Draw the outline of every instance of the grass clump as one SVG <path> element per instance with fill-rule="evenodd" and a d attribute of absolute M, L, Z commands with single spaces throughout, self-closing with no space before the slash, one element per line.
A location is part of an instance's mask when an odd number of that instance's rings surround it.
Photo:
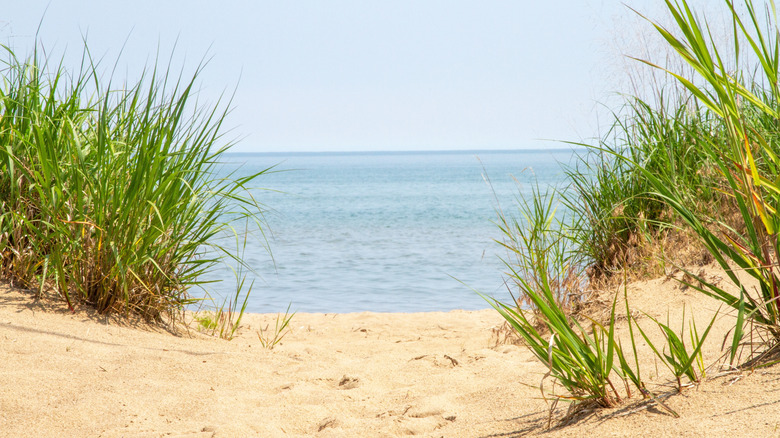
<path fill-rule="evenodd" d="M 542 192 L 540 186 L 534 185 L 529 199 L 523 196 L 518 201 L 520 218 L 509 217 L 499 209 L 497 225 L 505 239 L 497 242 L 506 250 L 510 258 L 504 264 L 509 270 L 509 278 L 512 285 L 523 290 L 550 290 L 550 304 L 570 315 L 579 314 L 587 303 L 582 272 L 580 254 L 571 250 L 570 237 L 564 233 L 562 223 L 556 219 L 558 206 L 554 190 Z M 545 316 L 534 303 L 533 299 L 525 294 L 520 294 L 514 301 L 518 307 L 530 309 L 543 328 L 542 320 Z"/>
<path fill-rule="evenodd" d="M 740 6 L 729 0 L 722 2 L 732 16 L 733 46 L 718 48 L 705 21 L 697 16 L 686 1 L 664 1 L 673 19 L 671 30 L 648 19 L 684 66 L 675 70 L 641 61 L 669 75 L 674 81 L 671 106 L 662 92 L 652 97 L 655 107 L 633 96 L 628 118 L 616 121 L 615 136 L 601 141 L 588 157 L 596 157 L 594 167 L 585 158 L 583 167 L 571 169 L 572 191 L 565 193 L 567 204 L 581 221 L 573 233 L 578 249 L 591 263 L 591 280 L 624 268 L 631 269 L 642 242 L 662 247 L 670 236 L 692 241 L 703 251 L 699 263 L 715 260 L 725 271 L 738 293 L 732 293 L 685 270 L 698 284 L 694 288 L 726 304 L 738 314 L 729 358 L 733 364 L 748 322 L 771 347 L 780 339 L 778 244 L 780 185 L 776 177 L 780 172 L 778 77 L 780 70 L 780 47 L 774 2 L 770 2 L 764 15 L 748 0 Z M 657 256 L 661 266 L 669 262 L 679 266 L 692 260 L 675 260 L 663 249 Z M 754 290 L 746 285 L 744 276 L 751 277 L 759 286 Z"/>
<path fill-rule="evenodd" d="M 777 179 L 780 170 L 777 122 L 780 117 L 778 110 L 778 74 L 780 70 L 780 41 L 774 12 L 761 18 L 751 0 L 745 0 L 747 20 L 743 20 L 732 2 L 725 1 L 732 13 L 735 45 L 729 49 L 736 59 L 743 55 L 742 48 L 747 47 L 747 54 L 758 62 L 756 77 L 732 70 L 724 60 L 725 56 L 713 42 L 708 28 L 691 10 L 685 0 L 679 3 L 667 1 L 667 5 L 674 18 L 680 37 L 660 25 L 653 24 L 668 43 L 696 73 L 694 78 L 666 70 L 708 110 L 720 120 L 724 128 L 722 136 L 698 135 L 700 149 L 707 155 L 724 182 L 724 191 L 738 207 L 739 230 L 733 227 L 720 215 L 704 215 L 690 208 L 677 186 L 670 185 L 668 179 L 644 172 L 656 194 L 667 203 L 697 236 L 739 291 L 738 296 L 698 277 L 703 286 L 695 288 L 733 308 L 738 314 L 731 345 L 730 359 L 732 364 L 745 331 L 744 321 L 752 321 L 756 329 L 768 335 L 767 347 L 774 347 L 780 339 L 780 306 L 778 260 L 778 226 L 780 222 L 780 183 Z M 754 293 L 739 276 L 739 271 L 751 277 L 760 285 Z M 775 120 L 775 127 L 768 129 L 766 119 Z"/>
<path fill-rule="evenodd" d="M 289 325 L 296 312 L 290 313 L 290 307 L 289 305 L 284 315 L 278 314 L 276 318 L 274 328 L 269 330 L 270 324 L 264 328 L 262 327 L 258 330 L 257 335 L 262 347 L 271 350 L 278 344 L 281 342 L 284 337 L 289 331 Z"/>
<path fill-rule="evenodd" d="M 190 78 L 156 66 L 144 71 L 137 83 L 116 85 L 111 77 L 106 81 L 85 47 L 80 69 L 72 71 L 35 51 L 28 58 L 20 59 L 6 47 L 0 91 L 0 277 L 18 287 L 58 293 L 72 309 L 75 302 L 89 303 L 102 313 L 134 313 L 156 322 L 166 316 L 176 319 L 187 305 L 197 301 L 187 291 L 200 283 L 198 278 L 231 253 L 213 243 L 213 236 L 231 230 L 232 221 L 247 220 L 261 231 L 259 204 L 244 191 L 263 172 L 239 179 L 216 177 L 221 155 L 230 147 L 220 133 L 228 108 L 217 103 L 209 108 L 196 102 L 196 81 L 200 66 Z"/>
<path fill-rule="evenodd" d="M 571 186 L 559 193 L 572 218 L 552 225 L 556 213 L 550 197 L 536 190 L 530 200 L 520 199 L 521 221 L 510 221 L 500 211 L 498 225 L 504 235 L 503 247 L 508 250 L 507 276 L 521 297 L 508 304 L 487 299 L 521 337 L 528 348 L 549 370 L 547 376 L 553 376 L 569 392 L 557 398 L 578 401 L 595 400 L 604 407 L 614 406 L 622 400 L 614 382 L 622 381 L 629 397 L 631 384 L 644 396 L 666 407 L 649 391 L 641 377 L 635 334 L 639 334 L 654 354 L 668 366 L 682 391 L 684 377 L 696 384 L 706 376 L 702 349 L 719 313 L 701 334 L 692 320 L 686 337 L 685 316 L 679 332 L 651 317 L 663 338 L 655 344 L 631 314 L 626 294 L 627 335 L 632 350 L 625 350 L 615 332 L 615 296 L 607 322 L 600 322 L 578 313 L 559 285 L 577 284 L 581 298 L 621 270 L 624 279 L 637 270 L 644 274 L 665 273 L 667 262 L 683 270 L 691 280 L 687 285 L 731 309 L 734 316 L 727 356 L 731 366 L 749 345 L 750 352 L 744 366 L 766 365 L 780 350 L 780 114 L 780 30 L 773 1 L 762 15 L 751 0 L 745 0 L 740 9 L 730 0 L 723 1 L 732 18 L 733 45 L 725 50 L 715 44 L 711 31 L 685 1 L 664 0 L 673 20 L 673 30 L 649 21 L 688 70 L 672 70 L 642 61 L 670 76 L 674 82 L 670 99 L 661 92 L 647 100 L 630 96 L 627 115 L 619 115 L 612 131 L 567 171 Z M 725 271 L 736 293 L 693 273 L 682 264 L 694 261 L 700 264 L 713 260 Z M 694 259 L 674 259 L 674 240 L 696 241 Z M 656 258 L 657 272 L 642 266 Z M 752 61 L 754 68 L 738 68 L 743 60 Z"/>
<path fill-rule="evenodd" d="M 691 320 L 689 329 L 690 347 L 694 350 L 690 351 L 684 340 L 685 326 L 685 314 L 683 309 L 683 324 L 678 335 L 669 325 L 668 316 L 666 325 L 651 316 L 647 315 L 657 326 L 662 332 L 668 350 L 660 351 L 637 323 L 636 326 L 642 337 L 660 360 L 671 370 L 677 381 L 678 392 L 682 392 L 683 386 L 681 378 L 685 375 L 692 383 L 699 383 L 705 376 L 705 367 L 701 349 L 717 317 L 718 313 L 714 315 L 710 323 L 700 336 L 694 321 Z"/>
<path fill-rule="evenodd" d="M 707 209 L 720 199 L 719 193 L 712 184 L 709 160 L 691 137 L 691 132 L 708 131 L 715 125 L 707 116 L 698 111 L 692 99 L 666 98 L 661 92 L 659 99 L 662 110 L 658 110 L 639 98 L 629 98 L 624 111 L 629 114 L 623 119 L 616 115 L 615 125 L 596 148 L 591 148 L 566 170 L 570 186 L 562 193 L 567 206 L 580 221 L 572 229 L 572 237 L 583 257 L 592 261 L 588 274 L 592 282 L 610 283 L 610 279 L 622 281 L 621 272 L 627 272 L 634 277 L 653 276 L 665 272 L 664 258 L 671 254 L 684 263 L 708 259 L 701 247 L 686 254 L 681 254 L 681 249 L 690 243 L 681 232 L 669 208 L 662 200 L 650 193 L 652 188 L 641 169 L 631 163 L 616 159 L 614 155 L 626 155 L 648 172 L 665 178 L 684 190 L 680 193 L 700 209 Z"/>
<path fill-rule="evenodd" d="M 630 396 L 629 381 L 642 385 L 638 370 L 634 370 L 625 359 L 621 346 L 615 338 L 615 301 L 607 324 L 603 325 L 591 318 L 585 327 L 571 314 L 581 298 L 578 293 L 582 276 L 573 253 L 567 247 L 568 239 L 562 235 L 555 219 L 556 208 L 555 197 L 549 192 L 543 195 L 536 187 L 532 201 L 519 204 L 523 220 L 512 219 L 500 212 L 498 225 L 506 238 L 500 244 L 509 252 L 512 262 L 505 262 L 509 278 L 520 293 L 520 298 L 513 303 L 507 304 L 485 297 L 519 335 L 530 350 L 549 369 L 540 387 L 544 396 L 544 380 L 550 375 L 567 390 L 568 394 L 551 393 L 556 401 L 561 399 L 581 401 L 591 400 L 605 407 L 614 407 L 623 400 L 617 387 L 623 386 Z M 621 360 L 615 362 L 616 353 Z"/>

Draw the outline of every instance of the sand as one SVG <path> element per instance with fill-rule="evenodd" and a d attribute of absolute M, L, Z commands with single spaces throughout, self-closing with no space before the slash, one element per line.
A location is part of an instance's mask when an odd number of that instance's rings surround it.
<path fill-rule="evenodd" d="M 289 335 L 272 351 L 260 347 L 257 328 L 273 322 L 275 315 L 247 315 L 236 338 L 228 342 L 192 331 L 176 334 L 157 328 L 109 319 L 81 307 L 73 314 L 56 301 L 32 299 L 30 293 L 1 287 L 0 296 L 0 435 L 12 437 L 250 437 L 305 436 L 330 437 L 373 437 L 415 435 L 437 437 L 506 437 L 542 434 L 546 436 L 780 436 L 780 366 L 716 377 L 718 369 L 712 369 L 708 380 L 677 395 L 671 387 L 671 374 L 648 354 L 642 353 L 643 372 L 655 392 L 669 395 L 665 403 L 681 415 L 679 419 L 636 397 L 615 409 L 586 410 L 562 423 L 567 406 L 560 402 L 548 431 L 548 403 L 540 396 L 539 383 L 546 370 L 523 346 L 496 342 L 495 329 L 503 323 L 495 310 L 405 314 L 367 313 L 343 314 L 296 314 Z M 684 303 L 702 329 L 718 304 L 690 290 L 682 290 L 674 280 L 660 279 L 629 285 L 631 306 L 665 319 L 668 310 L 672 321 L 678 320 Z M 708 364 L 716 361 L 732 316 L 720 316 L 704 355 Z M 647 317 L 640 322 L 650 329 Z"/>

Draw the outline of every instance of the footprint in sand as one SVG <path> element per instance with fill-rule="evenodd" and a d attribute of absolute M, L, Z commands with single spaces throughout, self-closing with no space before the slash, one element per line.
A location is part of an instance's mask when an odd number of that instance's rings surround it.
<path fill-rule="evenodd" d="M 453 368 L 459 366 L 460 364 L 458 360 L 451 356 L 446 354 L 440 355 L 424 355 L 413 358 L 412 361 L 423 360 L 427 361 L 431 363 L 435 366 L 441 368 Z"/>
<path fill-rule="evenodd" d="M 216 428 L 212 426 L 206 426 L 198 432 L 169 432 L 164 434 L 165 437 L 172 438 L 213 438 L 216 433 Z M 135 433 L 124 431 L 115 435 L 109 433 L 109 436 L 117 436 L 133 438 L 156 438 L 162 435 L 159 431 L 153 432 L 137 432 Z"/>
<path fill-rule="evenodd" d="M 338 426 L 339 425 L 338 420 L 334 417 L 328 417 L 324 419 L 318 424 L 318 428 L 317 432 L 320 432 L 328 428 L 333 428 Z"/>
<path fill-rule="evenodd" d="M 439 429 L 456 420 L 457 416 L 444 407 L 448 405 L 446 400 L 439 397 L 434 397 L 416 401 L 414 404 L 408 404 L 392 410 L 381 413 L 377 417 L 383 417 L 388 416 L 395 417 L 397 432 L 408 435 L 419 435 L 426 434 Z"/>
<path fill-rule="evenodd" d="M 339 389 L 347 390 L 355 388 L 359 386 L 360 380 L 359 378 L 350 376 L 344 375 L 337 385 Z"/>

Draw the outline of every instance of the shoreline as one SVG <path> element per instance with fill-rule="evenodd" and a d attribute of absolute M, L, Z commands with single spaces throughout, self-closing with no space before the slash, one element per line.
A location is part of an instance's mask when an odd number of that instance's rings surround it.
<path fill-rule="evenodd" d="M 504 322 L 495 310 L 406 313 L 363 312 L 342 314 L 296 314 L 291 323 L 292 330 L 273 351 L 261 348 L 256 332 L 261 325 L 272 323 L 277 314 L 246 314 L 235 339 L 226 342 L 194 331 L 177 337 L 164 330 L 129 322 L 119 323 L 81 309 L 74 313 L 49 301 L 32 302 L 26 294 L 0 286 L 0 339 L 3 361 L 0 367 L 0 425 L 10 436 L 195 437 L 274 436 L 388 436 L 477 437 L 551 434 L 555 436 L 637 436 L 650 429 L 659 436 L 696 436 L 749 431 L 755 436 L 778 436 L 780 423 L 774 414 L 780 403 L 780 366 L 749 373 L 714 378 L 677 396 L 662 386 L 670 377 L 649 363 L 642 371 L 660 386 L 653 388 L 682 418 L 676 419 L 636 397 L 614 409 L 584 410 L 567 425 L 548 432 L 549 405 L 541 397 L 539 384 L 547 369 L 522 346 L 495 343 L 493 330 Z M 660 279 L 631 284 L 628 292 L 633 307 L 661 317 L 670 309 L 673 325 L 684 302 L 700 325 L 717 305 L 698 295 L 679 290 L 674 281 Z M 708 363 L 718 357 L 724 321 L 716 326 L 704 354 Z M 561 402 L 553 416 L 554 427 L 567 411 Z M 551 390 L 553 381 L 547 380 L 544 387 Z"/>

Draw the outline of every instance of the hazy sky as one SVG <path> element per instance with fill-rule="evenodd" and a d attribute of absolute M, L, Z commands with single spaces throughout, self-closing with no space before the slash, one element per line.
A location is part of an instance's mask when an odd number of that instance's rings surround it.
<path fill-rule="evenodd" d="M 178 39 L 175 61 L 190 72 L 205 55 L 212 59 L 200 79 L 204 98 L 213 100 L 222 91 L 238 90 L 228 122 L 233 137 L 243 137 L 235 151 L 270 151 L 494 149 L 561 147 L 544 139 L 579 140 L 597 135 L 597 106 L 619 87 L 619 63 L 613 46 L 631 13 L 617 0 L 553 1 L 404 1 L 152 1 L 0 0 L 0 38 L 22 55 L 32 46 L 38 24 L 43 19 L 39 40 L 53 54 L 65 50 L 75 61 L 80 54 L 84 35 L 93 54 L 104 56 L 109 67 L 127 40 L 121 64 L 131 79 L 145 63 L 152 61 L 159 46 L 166 55 Z"/>

